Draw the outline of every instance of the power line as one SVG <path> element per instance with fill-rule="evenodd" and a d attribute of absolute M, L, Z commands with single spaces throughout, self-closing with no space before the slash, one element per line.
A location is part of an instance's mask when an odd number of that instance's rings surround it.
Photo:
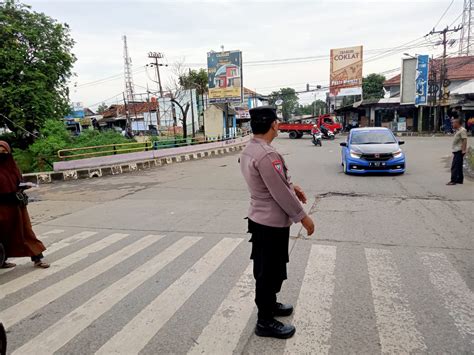
<path fill-rule="evenodd" d="M 123 93 L 121 92 L 109 98 L 104 100 L 100 100 L 100 101 L 91 105 L 85 105 L 85 107 L 93 107 L 101 104 L 111 100 L 119 96 L 122 96 Z"/>
<path fill-rule="evenodd" d="M 121 73 L 119 74 L 111 75 L 111 76 L 85 83 L 77 85 L 75 85 L 75 88 L 81 88 L 87 86 L 91 86 L 104 83 L 104 82 L 118 80 L 118 79 L 122 79 L 124 75 L 125 74 Z M 145 67 L 144 66 L 136 69 L 132 71 L 134 74 L 138 74 L 145 71 Z"/>
<path fill-rule="evenodd" d="M 449 10 L 453 4 L 455 0 L 452 0 L 448 7 L 446 9 L 441 16 L 437 22 L 433 27 L 436 28 L 444 17 Z"/>

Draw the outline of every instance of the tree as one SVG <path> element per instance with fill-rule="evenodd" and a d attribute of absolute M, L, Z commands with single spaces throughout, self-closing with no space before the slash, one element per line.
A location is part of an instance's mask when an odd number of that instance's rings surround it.
<path fill-rule="evenodd" d="M 308 115 L 319 116 L 320 114 L 324 114 L 326 111 L 326 102 L 318 99 L 307 105 L 298 105 L 295 109 L 294 114 L 298 116 L 301 115 Z"/>
<path fill-rule="evenodd" d="M 363 95 L 364 99 L 378 99 L 383 98 L 384 94 L 383 88 L 383 84 L 386 80 L 385 76 L 378 74 L 373 73 L 363 78 Z"/>
<path fill-rule="evenodd" d="M 269 95 L 269 101 L 270 105 L 274 105 L 279 98 L 283 101 L 282 108 L 283 121 L 288 121 L 291 117 L 295 110 L 298 106 L 298 96 L 293 88 L 281 88 L 279 91 L 273 92 Z"/>
<path fill-rule="evenodd" d="M 179 82 L 182 87 L 187 90 L 191 89 L 195 89 L 199 95 L 204 95 L 208 90 L 208 73 L 206 69 L 202 69 L 196 70 L 191 70 L 186 74 L 181 75 L 179 78 Z"/>
<path fill-rule="evenodd" d="M 108 108 L 108 107 L 109 106 L 104 103 L 103 103 L 99 105 L 97 109 L 97 113 L 100 114 L 104 113 Z"/>
<path fill-rule="evenodd" d="M 72 74 L 72 67 L 76 59 L 71 52 L 74 42 L 70 34 L 70 30 L 67 24 L 62 24 L 44 14 L 32 11 L 30 7 L 15 0 L 6 0 L 0 3 L 0 113 L 6 116 L 9 120 L 0 116 L 0 124 L 6 124 L 15 134 L 25 146 L 33 142 L 33 136 L 20 136 L 23 132 L 20 126 L 30 132 L 39 131 L 47 119 L 60 119 L 70 111 L 67 83 Z"/>

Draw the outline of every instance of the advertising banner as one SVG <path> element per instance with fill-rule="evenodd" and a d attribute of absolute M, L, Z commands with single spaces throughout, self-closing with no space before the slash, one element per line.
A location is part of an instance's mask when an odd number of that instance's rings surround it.
<path fill-rule="evenodd" d="M 416 78 L 415 105 L 426 105 L 428 96 L 428 77 L 429 55 L 420 55 L 417 57 Z"/>
<path fill-rule="evenodd" d="M 413 105 L 415 102 L 416 88 L 416 84 L 415 80 L 416 76 L 417 60 L 416 58 L 403 58 L 402 61 L 401 71 L 400 105 Z"/>
<path fill-rule="evenodd" d="M 330 56 L 330 95 L 335 96 L 362 95 L 362 78 L 363 56 L 363 46 L 357 46 L 355 47 L 351 47 L 335 49 L 331 49 Z"/>
<path fill-rule="evenodd" d="M 216 103 L 238 103 L 242 102 L 243 83 L 242 80 L 242 51 L 226 51 L 224 52 L 211 52 L 207 53 L 209 96 L 209 101 L 211 104 Z"/>

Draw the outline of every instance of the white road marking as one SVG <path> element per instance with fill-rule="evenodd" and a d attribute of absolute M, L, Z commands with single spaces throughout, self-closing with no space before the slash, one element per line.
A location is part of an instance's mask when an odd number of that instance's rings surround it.
<path fill-rule="evenodd" d="M 56 229 L 49 231 L 41 234 L 41 236 L 47 236 L 53 234 L 59 234 L 64 232 L 64 230 Z"/>
<path fill-rule="evenodd" d="M 47 247 L 46 251 L 43 254 L 46 256 L 62 249 L 76 242 L 81 240 L 86 239 L 97 234 L 97 232 L 92 232 L 86 231 L 74 235 L 70 237 L 57 242 Z M 12 258 L 8 260 L 18 265 L 23 265 L 29 263 L 31 263 L 31 259 L 28 257 L 21 258 Z M 0 270 L 0 274 L 4 274 L 15 269 L 13 268 L 7 269 Z"/>
<path fill-rule="evenodd" d="M 232 252 L 242 240 L 234 238 L 224 238 L 217 244 L 169 287 L 136 316 L 120 331 L 98 350 L 97 354 L 109 354 L 113 353 L 130 355 L 139 353 L 162 327 L 188 299 L 207 279 L 222 263 Z"/>
<path fill-rule="evenodd" d="M 85 303 L 71 312 L 30 341 L 14 352 L 14 354 L 47 354 L 55 352 L 66 344 L 83 330 L 147 280 L 173 261 L 202 238 L 184 237 L 142 265 L 94 296 Z"/>
<path fill-rule="evenodd" d="M 293 322 L 297 330 L 295 336 L 287 341 L 285 354 L 328 354 L 330 346 L 329 344 L 331 336 L 331 323 L 332 319 L 331 312 L 332 302 L 335 285 L 335 278 L 334 273 L 336 261 L 336 247 L 325 245 L 312 245 L 302 285 L 295 310 Z"/>
<path fill-rule="evenodd" d="M 2 299 L 8 295 L 18 291 L 32 284 L 56 273 L 89 256 L 89 255 L 99 251 L 127 237 L 127 234 L 114 233 L 105 238 L 87 246 L 65 257 L 58 260 L 47 269 L 34 269 L 29 273 L 2 285 L 0 292 L 0 299 Z"/>
<path fill-rule="evenodd" d="M 10 327 L 77 287 L 102 274 L 122 262 L 126 259 L 148 247 L 164 236 L 149 235 L 140 239 L 132 244 L 112 254 L 82 270 L 40 291 L 0 313 L 0 318 L 6 327 Z"/>
<path fill-rule="evenodd" d="M 406 293 L 403 289 L 400 276 L 391 252 L 387 250 L 379 249 L 371 249 L 367 248 L 365 250 L 376 316 L 376 321 L 383 354 L 418 353 L 427 351 L 423 337 L 416 327 L 416 318 L 410 309 Z"/>
<path fill-rule="evenodd" d="M 445 254 L 440 253 L 424 252 L 419 252 L 422 262 L 428 269 L 431 282 L 442 296 L 446 307 L 449 313 L 453 319 L 458 330 L 464 337 L 470 339 L 471 344 L 474 344 L 474 295 L 465 282 L 449 261 Z"/>
<path fill-rule="evenodd" d="M 253 279 L 253 264 L 250 263 L 236 284 L 224 300 L 203 331 L 197 340 L 195 345 L 188 354 L 232 354 L 238 344 L 240 337 L 248 322 L 254 309 L 254 299 L 255 295 L 254 290 L 255 287 Z"/>

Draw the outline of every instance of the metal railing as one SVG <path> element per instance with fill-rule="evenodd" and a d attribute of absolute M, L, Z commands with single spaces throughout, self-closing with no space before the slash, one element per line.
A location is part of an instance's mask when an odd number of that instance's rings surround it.
<path fill-rule="evenodd" d="M 113 144 L 75 148 L 63 149 L 58 151 L 57 154 L 60 160 L 76 159 L 80 159 L 93 157 L 114 155 L 121 154 L 153 150 L 166 149 L 186 146 L 227 141 L 249 135 L 249 132 L 244 132 L 237 135 L 218 136 L 216 137 L 186 138 L 186 139 L 178 137 L 174 138 L 153 140 L 139 143 L 138 142 Z"/>

